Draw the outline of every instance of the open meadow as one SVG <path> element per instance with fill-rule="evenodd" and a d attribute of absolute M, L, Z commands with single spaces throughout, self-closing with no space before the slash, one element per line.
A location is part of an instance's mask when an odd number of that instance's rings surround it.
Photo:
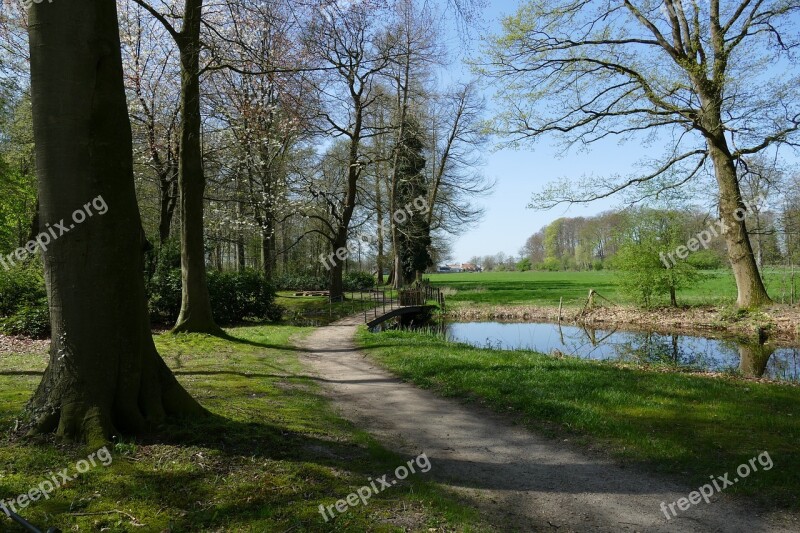
<path fill-rule="evenodd" d="M 448 288 L 447 302 L 459 304 L 465 302 L 484 305 L 512 305 L 557 306 L 562 297 L 565 306 L 580 306 L 585 304 L 590 288 L 617 304 L 634 304 L 631 298 L 622 293 L 619 286 L 617 275 L 613 270 L 581 272 L 543 272 L 539 271 L 430 274 L 426 276 L 434 286 Z M 704 278 L 691 287 L 678 291 L 678 305 L 730 305 L 736 300 L 736 287 L 731 270 L 704 271 Z M 770 295 L 778 301 L 788 292 L 788 274 L 780 269 L 765 270 L 764 278 Z M 669 299 L 665 296 L 655 301 L 660 305 L 667 305 Z"/>

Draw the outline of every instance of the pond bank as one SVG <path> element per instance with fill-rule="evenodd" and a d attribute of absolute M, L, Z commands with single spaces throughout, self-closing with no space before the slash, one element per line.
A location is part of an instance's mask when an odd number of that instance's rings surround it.
<path fill-rule="evenodd" d="M 744 496 L 768 509 L 799 510 L 798 501 L 798 404 L 797 387 L 788 384 L 764 383 L 679 372 L 668 372 L 567 357 L 557 358 L 536 353 L 477 348 L 462 343 L 456 350 L 451 342 L 429 333 L 397 330 L 374 334 L 362 330 L 357 340 L 369 355 L 404 381 L 466 403 L 469 408 L 488 407 L 533 430 L 553 437 L 557 443 L 570 442 L 593 454 L 615 457 L 633 470 L 636 466 L 672 475 L 687 487 L 700 486 L 711 474 L 727 472 L 766 449 L 780 467 L 736 485 L 727 492 L 731 496 Z M 791 530 L 798 531 L 798 518 L 794 514 Z M 694 530 L 677 526 L 666 530 Z M 759 510 L 749 507 L 754 514 L 763 515 Z M 636 529 L 652 531 L 656 528 L 641 527 Z M 567 476 L 566 472 L 559 472 L 556 477 Z M 645 505 L 639 515 L 647 514 Z"/>
<path fill-rule="evenodd" d="M 737 310 L 731 307 L 721 307 L 709 306 L 644 309 L 626 306 L 616 306 L 603 303 L 587 310 L 574 307 L 566 307 L 560 312 L 564 323 L 578 322 L 586 325 L 624 328 L 630 330 L 649 330 L 661 333 L 696 333 L 708 336 L 714 332 L 753 339 L 764 335 L 772 341 L 791 343 L 800 342 L 800 308 L 783 305 L 777 305 L 758 311 Z M 451 306 L 446 313 L 447 318 L 454 321 L 477 320 L 513 320 L 559 322 L 559 307 L 516 305 L 477 305 L 473 303 L 459 303 Z"/>

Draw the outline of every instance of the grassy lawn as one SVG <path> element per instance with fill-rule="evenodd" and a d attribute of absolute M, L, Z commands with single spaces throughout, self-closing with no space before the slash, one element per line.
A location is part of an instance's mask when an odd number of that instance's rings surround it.
<path fill-rule="evenodd" d="M 388 452 L 337 415 L 319 395 L 315 381 L 305 375 L 289 337 L 308 333 L 309 329 L 284 326 L 232 328 L 230 341 L 197 335 L 159 335 L 156 342 L 163 356 L 192 394 L 215 415 L 210 419 L 165 428 L 161 434 L 135 440 L 122 437 L 113 451 L 113 462 L 109 467 L 97 466 L 53 493 L 51 499 L 38 501 L 20 513 L 43 529 L 55 525 L 66 531 L 156 532 L 211 531 L 423 531 L 484 530 L 473 511 L 464 509 L 420 473 L 374 497 L 367 506 L 357 505 L 326 524 L 318 510 L 319 504 L 330 505 L 368 483 L 367 479 L 389 474 L 408 460 Z M 71 445 L 19 440 L 10 429 L 39 381 L 46 359 L 44 354 L 0 355 L 0 427 L 5 428 L 0 440 L 0 499 L 16 498 L 63 468 L 75 470 L 76 462 L 94 451 Z M 4 517 L 0 517 L 0 531 L 18 531 Z"/>
<path fill-rule="evenodd" d="M 587 272 L 511 272 L 432 274 L 428 276 L 434 286 L 450 288 L 452 292 L 447 295 L 447 302 L 459 305 L 465 302 L 488 305 L 520 305 L 557 306 L 562 296 L 566 307 L 584 305 L 590 289 L 594 289 L 607 298 L 619 304 L 634 303 L 619 291 L 615 273 L 611 271 Z M 730 270 L 706 272 L 707 278 L 691 287 L 678 292 L 679 303 L 685 305 L 710 305 L 729 304 L 735 301 L 737 293 L 733 276 Z M 765 282 L 772 297 L 780 297 L 782 272 L 769 269 L 765 274 Z M 661 304 L 669 304 L 665 296 Z"/>
<path fill-rule="evenodd" d="M 370 300 L 367 292 L 345 293 L 345 301 L 330 303 L 327 297 L 316 297 L 294 296 L 295 292 L 282 291 L 277 294 L 276 303 L 285 308 L 284 318 L 287 323 L 315 326 L 328 324 L 355 313 L 361 312 L 365 309 L 372 309 L 376 305 Z M 389 297 L 391 291 L 387 290 L 385 296 Z"/>
<path fill-rule="evenodd" d="M 800 489 L 800 388 L 787 385 L 763 384 L 746 381 L 643 369 L 574 359 L 559 359 L 530 352 L 512 352 L 480 349 L 450 343 L 427 334 L 395 331 L 371 335 L 363 329 L 358 338 L 373 358 L 403 378 L 442 394 L 481 404 L 510 415 L 532 429 L 598 449 L 624 461 L 674 475 L 688 487 L 703 485 L 712 476 L 730 472 L 765 450 L 770 453 L 775 468 L 751 475 L 725 492 L 749 496 L 768 506 L 798 509 Z"/>

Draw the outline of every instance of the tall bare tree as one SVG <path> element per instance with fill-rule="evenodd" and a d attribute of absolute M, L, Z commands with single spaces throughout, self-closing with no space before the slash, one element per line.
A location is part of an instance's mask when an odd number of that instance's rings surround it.
<path fill-rule="evenodd" d="M 428 203 L 432 207 L 427 214 L 431 229 L 456 236 L 466 231 L 483 216 L 483 210 L 474 204 L 475 198 L 491 193 L 494 183 L 483 175 L 480 169 L 483 163 L 482 154 L 488 139 L 483 127 L 485 103 L 475 83 L 471 82 L 457 86 L 434 99 L 431 123 L 432 160 Z"/>
<path fill-rule="evenodd" d="M 120 7 L 120 27 L 126 86 L 129 90 L 131 106 L 130 113 L 134 135 L 134 148 L 137 176 L 141 183 L 154 182 L 158 200 L 157 224 L 159 243 L 164 244 L 170 237 L 174 215 L 178 204 L 178 186 L 180 139 L 180 95 L 178 90 L 180 83 L 180 73 L 176 55 L 165 29 L 139 6 L 131 3 L 123 3 Z"/>
<path fill-rule="evenodd" d="M 218 334 L 222 332 L 213 319 L 206 276 L 206 260 L 204 234 L 204 199 L 206 180 L 203 165 L 203 152 L 201 142 L 202 119 L 201 115 L 200 86 L 201 69 L 200 65 L 203 0 L 184 0 L 181 30 L 177 30 L 166 16 L 143 0 L 134 0 L 158 20 L 175 41 L 179 52 L 181 68 L 181 104 L 180 147 L 178 169 L 178 179 L 181 231 L 182 297 L 181 309 L 174 331 Z"/>
<path fill-rule="evenodd" d="M 641 175 L 556 183 L 534 198 L 533 206 L 549 207 L 562 202 L 586 202 L 642 185 L 661 191 L 677 188 L 711 168 L 718 188 L 719 215 L 727 229 L 724 234 L 738 289 L 738 306 L 759 306 L 770 301 L 761 279 L 740 209 L 745 209 L 736 170 L 737 160 L 768 149 L 794 143 L 800 126 L 800 87 L 794 50 L 797 45 L 796 18 L 800 2 L 789 0 L 739 0 L 732 2 L 690 0 L 638 1 L 535 0 L 523 5 L 518 14 L 506 20 L 504 34 L 496 39 L 488 58 L 487 72 L 504 82 L 501 95 L 507 108 L 497 123 L 498 130 L 511 136 L 516 143 L 551 135 L 563 140 L 567 146 L 591 144 L 613 136 L 666 145 L 665 154 Z"/>
<path fill-rule="evenodd" d="M 376 89 L 379 76 L 388 67 L 395 51 L 395 43 L 385 39 L 379 29 L 381 20 L 376 14 L 376 7 L 364 4 L 353 4 L 333 18 L 317 19 L 308 30 L 306 41 L 309 50 L 327 66 L 330 76 L 322 77 L 319 89 L 327 106 L 322 115 L 324 132 L 347 143 L 346 163 L 342 166 L 345 172 L 342 191 L 330 191 L 312 187 L 311 194 L 322 199 L 328 208 L 330 217 L 312 214 L 325 227 L 321 233 L 329 240 L 332 252 L 346 249 L 351 224 L 358 200 L 359 184 L 368 161 L 364 156 L 363 141 L 374 134 L 368 120 L 368 114 L 381 95 Z M 335 259 L 330 269 L 330 297 L 337 300 L 343 297 L 343 260 Z"/>

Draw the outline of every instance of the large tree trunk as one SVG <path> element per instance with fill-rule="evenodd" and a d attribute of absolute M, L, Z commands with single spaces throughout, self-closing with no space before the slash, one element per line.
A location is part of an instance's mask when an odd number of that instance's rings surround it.
<path fill-rule="evenodd" d="M 117 431 L 141 431 L 170 415 L 200 416 L 207 412 L 183 389 L 156 351 L 151 335 L 144 291 L 141 225 L 134 189 L 131 132 L 123 83 L 116 3 L 91 0 L 76 0 L 32 5 L 29 28 L 34 129 L 42 222 L 53 224 L 63 220 L 69 231 L 50 244 L 44 254 L 46 280 L 51 312 L 52 342 L 50 361 L 40 385 L 29 404 L 34 432 L 55 432 L 61 437 L 93 443 L 105 441 Z M 73 218 L 73 212 L 84 207 L 92 212 L 82 224 Z M 99 215 L 104 204 L 108 212 Z"/>
<path fill-rule="evenodd" d="M 742 198 L 734 164 L 725 139 L 721 135 L 708 141 L 709 150 L 714 166 L 719 189 L 719 209 L 724 228 L 723 233 L 726 240 L 729 258 L 738 289 L 737 306 L 742 307 L 757 307 L 771 303 L 760 274 L 747 231 L 745 217 L 745 208 Z"/>
<path fill-rule="evenodd" d="M 199 63 L 202 0 L 187 0 L 179 45 L 181 61 L 181 108 L 182 112 L 181 131 L 181 147 L 179 161 L 180 214 L 181 220 L 182 305 L 174 331 L 204 333 L 217 335 L 223 333 L 213 320 L 206 276 L 204 233 L 204 195 L 206 183 L 202 162 Z"/>

